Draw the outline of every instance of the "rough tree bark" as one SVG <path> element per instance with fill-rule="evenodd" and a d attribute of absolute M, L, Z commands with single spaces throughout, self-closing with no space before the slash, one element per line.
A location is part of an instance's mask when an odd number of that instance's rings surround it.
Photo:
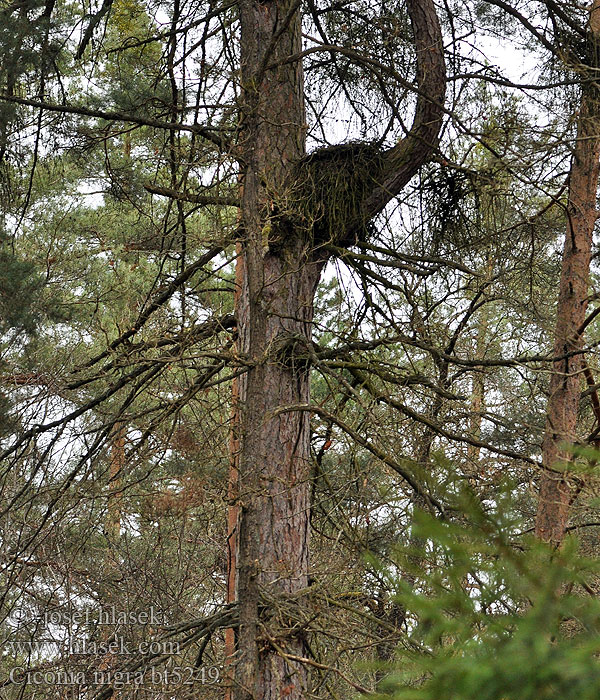
<path fill-rule="evenodd" d="M 275 250 L 269 246 L 270 217 L 294 174 L 294 166 L 305 154 L 306 128 L 301 61 L 287 59 L 301 51 L 300 3 L 295 0 L 240 0 L 241 44 L 240 160 L 241 202 L 240 235 L 242 251 L 237 272 L 240 286 L 236 312 L 239 332 L 238 350 L 249 364 L 249 370 L 239 381 L 240 422 L 237 496 L 238 514 L 236 545 L 236 591 L 241 621 L 236 637 L 235 700 L 288 698 L 294 700 L 307 697 L 307 671 L 301 660 L 307 654 L 302 638 L 269 618 L 269 606 L 259 615 L 263 601 L 284 599 L 308 586 L 310 465 L 308 412 L 281 412 L 282 407 L 309 403 L 309 361 L 314 297 L 325 258 L 306 231 L 290 229 Z M 432 0 L 408 0 L 415 38 L 419 95 L 414 121 L 408 136 L 384 155 L 386 167 L 381 181 L 363 201 L 365 217 L 373 217 L 403 187 L 436 147 L 443 111 L 445 72 L 440 28 Z M 349 220 L 347 228 L 350 233 L 357 223 Z"/>
<path fill-rule="evenodd" d="M 578 131 L 571 164 L 567 210 L 567 226 L 564 246 L 554 340 L 554 355 L 557 359 L 554 363 L 547 409 L 547 420 L 543 443 L 543 457 L 544 471 L 541 476 L 535 531 L 539 538 L 556 546 L 561 543 L 565 535 L 574 488 L 565 472 L 556 468 L 559 462 L 569 462 L 569 455 L 561 445 L 576 442 L 576 428 L 584 360 L 583 354 L 576 352 L 582 348 L 582 326 L 586 315 L 593 232 L 597 216 L 596 202 L 599 172 L 600 146 L 600 116 L 599 91 L 593 83 L 583 83 L 578 122 Z M 595 57 L 594 65 L 598 65 L 596 44 L 600 39 L 600 0 L 594 0 L 588 34 L 588 42 L 591 47 L 590 55 Z"/>
<path fill-rule="evenodd" d="M 121 523 L 122 515 L 121 508 L 122 492 L 121 494 L 122 478 L 126 464 L 125 455 L 125 429 L 123 425 L 117 427 L 111 447 L 109 471 L 109 488 L 107 512 L 106 525 L 105 524 L 106 532 L 112 544 L 118 543 L 121 533 Z"/>

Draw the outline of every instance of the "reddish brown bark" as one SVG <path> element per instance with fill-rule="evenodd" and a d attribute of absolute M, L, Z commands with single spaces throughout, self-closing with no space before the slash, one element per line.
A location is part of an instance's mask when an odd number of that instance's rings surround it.
<path fill-rule="evenodd" d="M 314 252 L 310 232 L 290 230 L 274 251 L 268 244 L 270 217 L 279 195 L 283 196 L 293 176 L 295 163 L 304 156 L 306 131 L 301 62 L 286 60 L 301 50 L 301 22 L 297 2 L 289 0 L 240 0 L 242 97 L 240 107 L 241 215 L 240 224 L 242 251 L 238 267 L 240 291 L 235 308 L 239 332 L 238 349 L 251 368 L 239 381 L 239 411 L 240 433 L 237 490 L 237 552 L 234 560 L 237 567 L 236 595 L 239 605 L 240 626 L 236 638 L 235 700 L 266 699 L 299 700 L 308 696 L 306 666 L 297 660 L 307 656 L 303 639 L 269 616 L 269 600 L 277 600 L 280 611 L 287 598 L 307 587 L 309 564 L 309 521 L 310 486 L 309 413 L 281 411 L 286 406 L 310 403 L 308 362 L 315 291 L 325 259 Z M 403 186 L 435 147 L 440 126 L 444 91 L 443 53 L 439 26 L 431 0 L 409 0 L 409 6 L 417 40 L 419 86 L 423 95 L 419 98 L 413 128 L 402 144 L 389 152 L 385 189 L 380 188 L 363 204 L 369 216 L 380 210 Z M 259 615 L 261 601 L 266 611 Z M 349 230 L 357 222 L 348 221 Z"/>
<path fill-rule="evenodd" d="M 230 464 L 228 490 L 227 555 L 227 586 L 226 599 L 227 603 L 233 603 L 237 598 L 237 532 L 239 512 L 238 497 L 240 436 L 239 389 L 239 378 L 234 378 L 232 385 L 232 407 L 230 441 Z M 224 700 L 232 700 L 234 683 L 234 664 L 236 648 L 235 628 L 226 628 L 225 633 L 225 662 L 227 666 L 225 676 L 225 693 Z M 244 271 L 241 244 L 237 248 L 238 261 L 236 267 L 236 290 L 234 294 L 235 307 L 239 307 L 241 290 L 243 285 Z"/>
<path fill-rule="evenodd" d="M 242 156 L 241 219 L 243 254 L 242 284 L 236 311 L 239 333 L 239 348 L 252 364 L 251 370 L 241 378 L 239 387 L 241 435 L 238 490 L 239 510 L 237 546 L 237 595 L 240 611 L 240 625 L 237 639 L 236 700 L 255 698 L 282 698 L 284 689 L 291 700 L 305 696 L 307 675 L 303 667 L 287 660 L 275 650 L 259 623 L 259 603 L 261 596 L 278 596 L 307 586 L 308 558 L 308 416 L 299 412 L 273 417 L 274 410 L 282 406 L 308 402 L 308 375 L 288 366 L 272 353 L 276 337 L 287 332 L 309 337 L 312 318 L 312 300 L 319 273 L 317 265 L 308 263 L 308 245 L 300 239 L 276 256 L 265 250 L 263 233 L 273 193 L 283 193 L 290 166 L 304 154 L 305 130 L 302 71 L 300 62 L 285 64 L 274 70 L 264 70 L 267 63 L 281 61 L 301 50 L 300 17 L 289 0 L 270 2 L 240 1 L 243 104 L 242 109 Z M 284 653 L 304 655 L 301 640 L 291 637 L 279 641 Z M 281 22 L 287 22 L 287 28 L 280 32 Z"/>
<path fill-rule="evenodd" d="M 239 425 L 238 400 L 239 396 L 238 381 L 234 378 L 232 392 L 232 428 L 230 440 L 230 471 L 228 489 L 228 501 L 229 499 L 227 530 L 227 583 L 226 602 L 230 603 L 236 601 L 236 585 L 237 525 L 238 514 L 237 499 L 237 490 L 239 474 L 238 460 L 239 452 L 239 439 L 238 435 Z M 225 700 L 232 700 L 233 694 L 233 676 L 231 672 L 231 666 L 234 660 L 235 650 L 235 628 L 226 628 L 225 633 L 225 661 L 227 668 L 225 682 Z"/>
<path fill-rule="evenodd" d="M 569 508 L 575 492 L 567 473 L 558 465 L 569 461 L 569 453 L 564 450 L 564 444 L 576 442 L 576 427 L 581 388 L 581 375 L 585 365 L 583 355 L 576 352 L 582 348 L 581 328 L 586 314 L 593 231 L 597 215 L 596 204 L 599 170 L 600 148 L 600 116 L 597 88 L 586 84 L 583 89 L 579 114 L 577 138 L 571 164 L 567 213 L 567 227 L 564 246 L 555 331 L 554 356 L 558 358 L 554 363 L 547 410 L 547 421 L 543 444 L 543 457 L 544 471 L 541 476 L 539 498 L 535 529 L 537 537 L 556 546 L 562 542 L 567 528 Z M 595 0 L 590 20 L 590 42 L 600 35 L 600 0 Z"/>
<path fill-rule="evenodd" d="M 121 510 L 122 502 L 122 494 L 121 492 L 123 471 L 125 467 L 125 430 L 123 426 L 118 426 L 111 448 L 109 471 L 109 491 L 106 524 L 106 532 L 112 543 L 118 542 L 121 534 L 121 524 L 122 514 Z"/>

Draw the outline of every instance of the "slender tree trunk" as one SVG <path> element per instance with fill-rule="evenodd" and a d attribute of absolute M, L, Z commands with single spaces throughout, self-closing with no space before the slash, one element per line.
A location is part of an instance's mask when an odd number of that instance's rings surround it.
<path fill-rule="evenodd" d="M 237 525 L 238 515 L 237 496 L 239 473 L 239 411 L 238 407 L 239 395 L 239 382 L 235 377 L 232 388 L 232 425 L 230 439 L 230 469 L 228 491 L 227 553 L 227 590 L 226 597 L 227 603 L 234 602 L 237 598 L 236 588 L 237 568 L 236 560 L 237 554 Z M 226 628 L 225 633 L 225 662 L 227 666 L 225 682 L 225 700 L 232 700 L 233 694 L 233 682 L 232 667 L 236 649 L 234 628 Z"/>
<path fill-rule="evenodd" d="M 469 433 L 471 437 L 477 440 L 481 439 L 482 414 L 485 404 L 485 374 L 480 370 L 474 374 L 472 381 L 471 410 L 471 415 L 469 421 Z M 468 444 L 467 449 L 467 469 L 470 473 L 470 477 L 475 481 L 477 474 L 481 448 L 477 445 Z M 478 327 L 478 333 L 476 347 L 476 359 L 482 359 L 483 355 L 480 352 L 481 340 L 485 331 L 484 321 L 482 321 Z"/>
<path fill-rule="evenodd" d="M 121 425 L 117 429 L 111 448 L 109 472 L 109 489 L 107 513 L 105 529 L 108 536 L 112 544 L 118 543 L 121 533 L 121 521 L 122 517 L 121 506 L 122 496 L 121 492 L 123 471 L 125 467 L 125 428 Z"/>
<path fill-rule="evenodd" d="M 481 440 L 482 414 L 485 408 L 485 374 L 482 368 L 474 372 L 472 380 L 471 411 L 469 422 L 469 434 L 477 440 Z M 484 360 L 488 338 L 489 314 L 489 305 L 485 304 L 480 310 L 477 325 L 477 334 L 475 344 L 475 360 Z M 478 446 L 469 444 L 467 448 L 467 469 L 470 473 L 470 478 L 476 480 L 478 473 L 481 448 Z M 493 271 L 493 260 L 488 261 L 486 273 L 490 279 Z"/>
<path fill-rule="evenodd" d="M 586 314 L 593 231 L 597 215 L 596 202 L 599 171 L 600 147 L 600 114 L 598 89 L 593 85 L 584 83 L 578 122 L 578 132 L 571 165 L 567 214 L 567 227 L 564 247 L 555 332 L 554 351 L 555 360 L 550 383 L 546 428 L 543 443 L 543 457 L 544 471 L 541 476 L 539 498 L 535 529 L 538 538 L 558 546 L 562 541 L 566 531 L 570 505 L 575 493 L 566 473 L 556 468 L 560 462 L 569 462 L 569 455 L 561 446 L 576 441 L 576 425 L 581 389 L 581 376 L 584 365 L 584 356 L 576 352 L 582 348 L 581 328 Z M 588 42 L 593 45 L 600 37 L 600 0 L 595 0 L 590 22 Z"/>
<path fill-rule="evenodd" d="M 238 502 L 240 437 L 239 379 L 234 377 L 232 384 L 232 405 L 230 443 L 230 462 L 228 490 L 227 553 L 227 591 L 226 598 L 228 604 L 237 600 L 237 535 L 239 512 Z M 234 627 L 225 630 L 225 661 L 226 665 L 225 682 L 225 693 L 224 700 L 233 700 L 234 684 L 234 665 L 236 649 L 236 636 Z M 242 252 L 242 246 L 237 244 L 236 284 L 234 298 L 235 307 L 240 308 L 241 292 L 244 281 L 244 270 Z"/>

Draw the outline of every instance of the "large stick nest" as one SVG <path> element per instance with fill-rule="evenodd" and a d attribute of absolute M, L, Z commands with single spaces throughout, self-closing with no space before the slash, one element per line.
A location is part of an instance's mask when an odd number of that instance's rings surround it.
<path fill-rule="evenodd" d="M 381 149 L 374 143 L 350 143 L 317 150 L 299 161 L 295 167 L 291 185 L 279 205 L 276 215 L 277 223 L 273 221 L 276 236 L 269 241 L 277 247 L 284 246 L 286 238 L 300 235 L 317 247 L 328 245 L 346 247 L 366 238 L 369 233 L 369 219 L 364 212 L 364 201 L 381 180 L 384 169 L 384 159 Z"/>

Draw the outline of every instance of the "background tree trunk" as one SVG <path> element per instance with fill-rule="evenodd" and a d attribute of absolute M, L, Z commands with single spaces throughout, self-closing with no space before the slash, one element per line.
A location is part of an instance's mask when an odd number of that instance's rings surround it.
<path fill-rule="evenodd" d="M 575 442 L 577 417 L 581 390 L 581 376 L 584 365 L 584 355 L 572 354 L 582 347 L 581 328 L 586 315 L 593 232 L 597 216 L 596 203 L 600 153 L 600 111 L 598 103 L 598 90 L 593 83 L 583 83 L 577 137 L 571 166 L 567 212 L 567 223 L 557 309 L 554 349 L 555 362 L 550 384 L 546 427 L 543 444 L 543 462 L 545 469 L 541 477 L 539 498 L 535 529 L 538 538 L 559 546 L 566 532 L 570 504 L 575 492 L 566 475 L 562 470 L 553 471 L 559 462 L 569 460 L 569 455 L 561 448 L 561 444 Z M 593 49 L 590 53 L 597 58 L 595 45 L 600 35 L 600 0 L 595 0 L 591 14 L 588 40 Z"/>

